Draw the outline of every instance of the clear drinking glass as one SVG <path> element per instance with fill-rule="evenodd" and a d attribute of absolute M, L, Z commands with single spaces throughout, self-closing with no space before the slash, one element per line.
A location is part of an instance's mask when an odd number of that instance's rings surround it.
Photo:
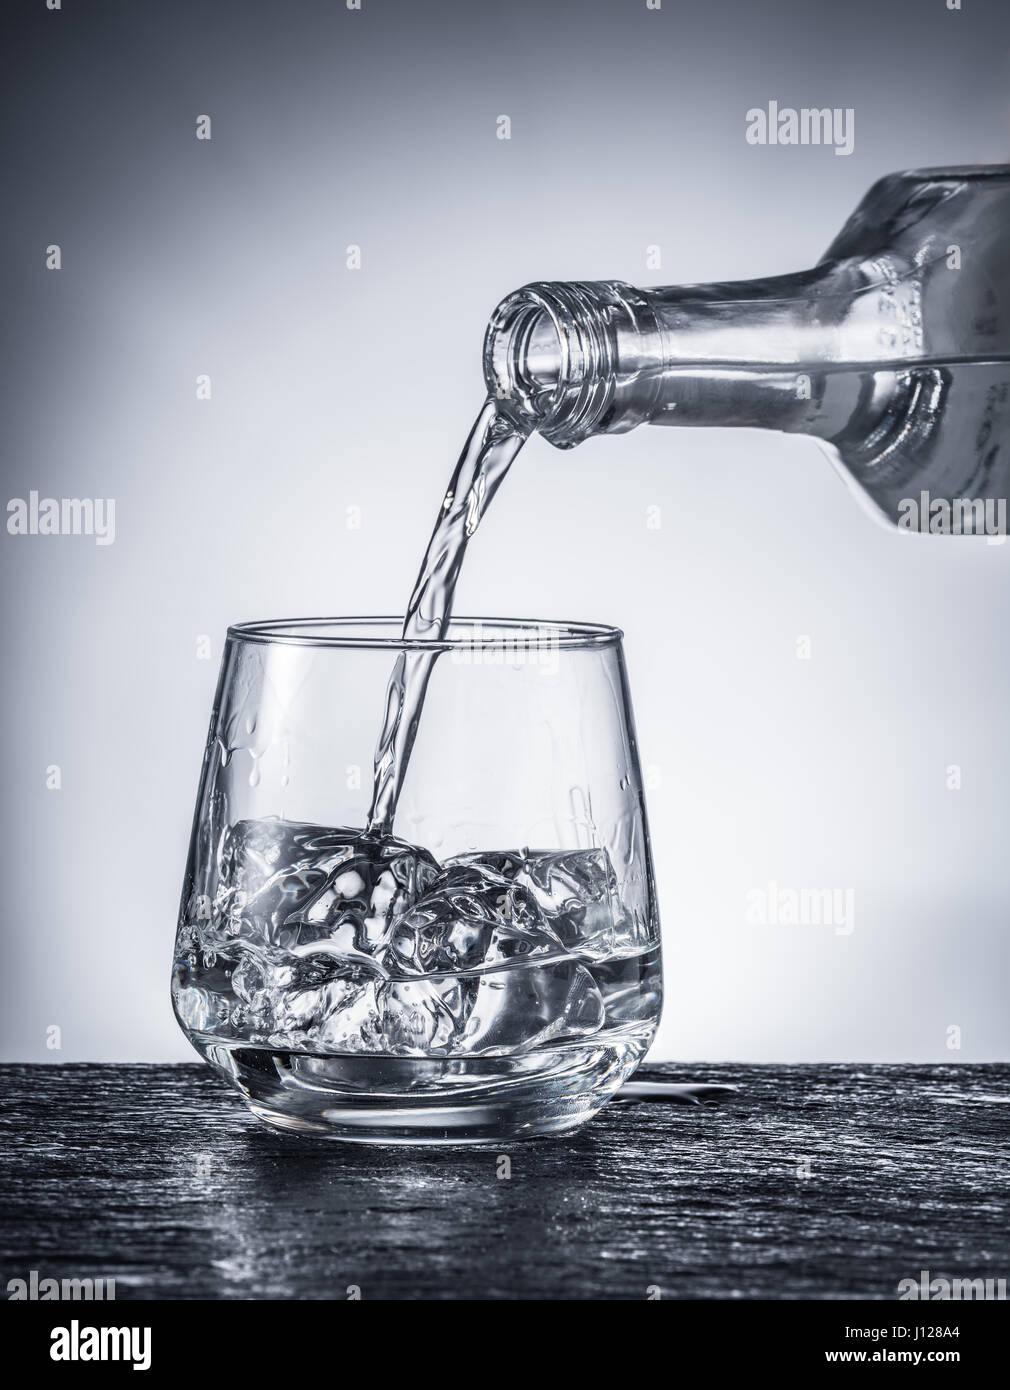
<path fill-rule="evenodd" d="M 595 625 L 456 618 L 443 641 L 404 641 L 397 618 L 348 618 L 250 623 L 230 628 L 211 722 L 182 898 L 173 984 L 175 1014 L 197 1052 L 238 1089 L 259 1118 L 286 1130 L 371 1142 L 491 1143 L 570 1130 L 593 1116 L 633 1071 L 652 1041 L 661 1008 L 660 946 L 649 838 L 620 631 Z M 404 651 L 429 655 L 432 665 L 424 708 L 390 834 L 366 833 L 375 749 L 392 666 Z"/>

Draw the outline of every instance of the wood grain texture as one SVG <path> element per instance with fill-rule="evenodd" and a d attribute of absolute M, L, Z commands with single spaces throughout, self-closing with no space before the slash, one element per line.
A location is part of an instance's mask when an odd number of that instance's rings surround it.
<path fill-rule="evenodd" d="M 1008 1226 L 1010 1066 L 650 1067 L 638 1078 L 737 1083 L 740 1091 L 713 1104 L 616 1103 L 576 1136 L 510 1147 L 511 1178 L 500 1179 L 495 1151 L 374 1149 L 278 1135 L 263 1126 L 200 1064 L 168 1066 L 8 1066 L 0 1069 L 3 1182 L 2 1276 L 114 1277 L 119 1298 L 346 1298 L 348 1285 L 359 1285 L 363 1298 L 644 1298 L 651 1284 L 665 1297 L 895 1297 L 898 1281 L 928 1268 L 933 1277 L 1010 1277 Z"/>

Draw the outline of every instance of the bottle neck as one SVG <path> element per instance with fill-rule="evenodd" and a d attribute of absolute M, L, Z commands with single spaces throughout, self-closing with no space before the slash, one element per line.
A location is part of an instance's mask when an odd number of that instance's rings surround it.
<path fill-rule="evenodd" d="M 826 262 L 806 272 L 761 280 L 639 290 L 618 281 L 532 284 L 508 297 L 494 312 L 485 338 L 484 365 L 488 389 L 527 431 L 537 430 L 558 447 L 570 448 L 594 434 L 626 431 L 642 423 L 747 426 L 831 436 L 850 416 L 857 369 L 892 361 L 897 372 L 922 357 L 918 279 L 894 260 Z"/>

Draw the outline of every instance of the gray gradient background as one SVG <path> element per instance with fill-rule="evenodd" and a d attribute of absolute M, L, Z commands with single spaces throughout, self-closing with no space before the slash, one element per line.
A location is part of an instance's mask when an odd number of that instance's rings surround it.
<path fill-rule="evenodd" d="M 228 621 L 262 616 L 401 610 L 452 460 L 480 400 L 479 346 L 487 313 L 507 291 L 533 278 L 605 278 L 664 283 L 785 273 L 816 261 L 873 179 L 896 168 L 1006 159 L 1010 153 L 1010 24 L 1003 0 L 972 0 L 957 14 L 939 0 L 777 1 L 558 3 L 316 3 L 72 3 L 52 14 L 36 1 L 5 9 L 4 224 L 3 501 L 29 493 L 117 498 L 117 542 L 1 536 L 4 710 L 2 1056 L 27 1060 L 191 1058 L 167 999 L 174 919 L 221 641 Z M 666 953 L 668 1004 L 654 1055 L 690 1059 L 975 1059 L 1007 1056 L 1010 545 L 898 538 L 861 515 L 812 442 L 753 432 L 645 430 L 562 454 L 535 440 L 519 461 L 471 552 L 459 595 L 460 611 L 600 619 L 624 626 L 643 761 L 662 770 L 649 802 Z M 855 107 L 856 153 L 747 145 L 744 112 L 773 98 L 786 105 Z M 768 882 L 856 889 L 856 931 L 747 925 L 745 893 Z M 945 790 L 947 764 L 963 765 L 964 790 Z M 43 269 L 48 243 L 62 245 L 63 271 Z M 212 375 L 213 401 L 195 400 L 197 374 Z M 362 271 L 344 269 L 349 242 L 362 245 Z M 795 660 L 796 635 L 812 636 L 813 660 Z M 645 271 L 648 244 L 662 245 L 662 271 Z M 44 789 L 49 763 L 62 765 L 63 790 Z M 213 118 L 211 143 L 193 137 L 200 113 Z M 512 117 L 511 142 L 494 138 L 498 114 Z M 361 531 L 344 529 L 350 504 L 364 509 Z M 214 637 L 213 660 L 195 658 L 202 633 Z M 946 1050 L 948 1025 L 963 1029 L 962 1051 Z M 62 1028 L 62 1052 L 45 1048 L 50 1024 Z M 650 505 L 662 506 L 662 530 L 645 529 Z"/>

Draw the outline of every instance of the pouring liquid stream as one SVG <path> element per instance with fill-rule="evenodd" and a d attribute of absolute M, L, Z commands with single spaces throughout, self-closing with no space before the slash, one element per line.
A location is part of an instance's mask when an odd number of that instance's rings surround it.
<path fill-rule="evenodd" d="M 451 477 L 405 615 L 401 636 L 421 642 L 446 638 L 458 579 L 469 541 L 527 437 L 489 397 L 477 417 Z M 400 651 L 387 687 L 384 717 L 375 755 L 372 801 L 367 823 L 367 834 L 378 837 L 390 836 L 397 803 L 421 717 L 427 687 L 439 652 L 423 649 Z"/>

